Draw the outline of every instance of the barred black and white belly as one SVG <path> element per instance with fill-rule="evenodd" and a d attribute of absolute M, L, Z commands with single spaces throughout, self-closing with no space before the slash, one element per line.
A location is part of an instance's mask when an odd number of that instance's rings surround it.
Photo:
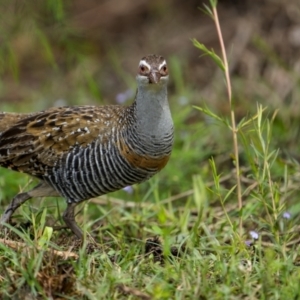
<path fill-rule="evenodd" d="M 115 144 L 108 142 L 105 147 L 98 140 L 85 148 L 75 148 L 53 168 L 52 172 L 47 176 L 45 176 L 45 180 L 49 182 L 62 196 L 66 198 L 68 203 L 75 202 L 79 202 L 94 197 L 118 190 L 126 186 L 141 182 L 148 179 L 158 172 L 155 170 L 147 170 L 140 168 L 134 168 L 120 153 Z"/>

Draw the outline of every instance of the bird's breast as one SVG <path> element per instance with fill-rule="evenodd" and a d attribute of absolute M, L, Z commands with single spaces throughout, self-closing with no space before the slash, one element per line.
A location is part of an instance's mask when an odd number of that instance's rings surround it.
<path fill-rule="evenodd" d="M 165 167 L 170 157 L 170 153 L 163 154 L 159 155 L 153 154 L 146 154 L 137 153 L 136 150 L 131 149 L 124 141 L 120 141 L 118 146 L 120 153 L 121 156 L 133 167 L 148 170 L 146 169 L 160 171 L 161 169 Z"/>

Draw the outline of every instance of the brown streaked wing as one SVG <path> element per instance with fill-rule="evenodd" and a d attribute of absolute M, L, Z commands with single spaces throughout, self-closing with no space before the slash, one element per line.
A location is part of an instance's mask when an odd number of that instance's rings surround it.
<path fill-rule="evenodd" d="M 34 114 L 11 113 L 0 112 L 0 133 L 8 129 L 16 123 L 22 119 L 29 117 L 30 116 Z"/>
<path fill-rule="evenodd" d="M 50 109 L 19 120 L 11 127 L 2 133 L 0 137 L 0 166 L 30 174 L 37 177 L 42 176 L 47 168 L 54 166 L 55 162 L 65 154 L 72 150 L 75 145 L 85 147 L 96 139 L 100 134 L 102 137 L 102 141 L 105 142 L 105 138 L 109 138 L 113 128 L 118 125 L 126 107 L 114 105 L 97 107 L 93 106 L 63 107 Z"/>

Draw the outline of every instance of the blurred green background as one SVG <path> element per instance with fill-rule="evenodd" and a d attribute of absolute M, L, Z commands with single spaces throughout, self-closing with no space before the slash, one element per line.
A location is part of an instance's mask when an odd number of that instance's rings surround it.
<path fill-rule="evenodd" d="M 190 39 L 195 38 L 218 53 L 219 45 L 214 24 L 200 9 L 205 1 L 186 0 L 122 1 L 113 0 L 101 1 L 83 0 L 67 1 L 54 0 L 36 1 L 5 1 L 1 0 L 0 37 L 0 64 L 1 80 L 0 93 L 1 109 L 17 103 L 19 109 L 26 109 L 26 104 L 33 105 L 36 110 L 59 104 L 106 103 L 114 103 L 117 95 L 130 87 L 135 89 L 134 77 L 136 72 L 138 60 L 144 55 L 150 53 L 159 53 L 167 58 L 172 67 L 170 93 L 178 98 L 172 105 L 199 103 L 205 100 L 218 111 L 225 113 L 228 109 L 220 73 L 208 57 L 200 57 L 199 50 L 193 47 Z M 295 118 L 299 116 L 300 22 L 300 9 L 298 0 L 226 1 L 219 1 L 218 10 L 225 41 L 227 46 L 237 106 L 241 116 L 247 113 L 258 101 L 271 107 L 277 108 Z"/>

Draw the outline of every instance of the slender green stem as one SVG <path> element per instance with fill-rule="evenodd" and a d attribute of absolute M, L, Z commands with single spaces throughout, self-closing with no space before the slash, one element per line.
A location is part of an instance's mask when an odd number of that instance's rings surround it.
<path fill-rule="evenodd" d="M 228 95 L 229 105 L 230 103 L 231 118 L 233 138 L 233 143 L 236 169 L 237 189 L 238 207 L 240 212 L 239 223 L 239 234 L 242 235 L 243 224 L 241 211 L 243 207 L 242 195 L 241 184 L 240 174 L 239 159 L 238 145 L 237 132 L 235 117 L 234 108 L 232 102 L 232 91 L 230 77 L 227 57 L 223 39 L 220 25 L 217 10 L 215 5 L 212 8 L 217 31 L 222 53 L 223 61 L 225 70 L 224 70 L 226 81 Z"/>

